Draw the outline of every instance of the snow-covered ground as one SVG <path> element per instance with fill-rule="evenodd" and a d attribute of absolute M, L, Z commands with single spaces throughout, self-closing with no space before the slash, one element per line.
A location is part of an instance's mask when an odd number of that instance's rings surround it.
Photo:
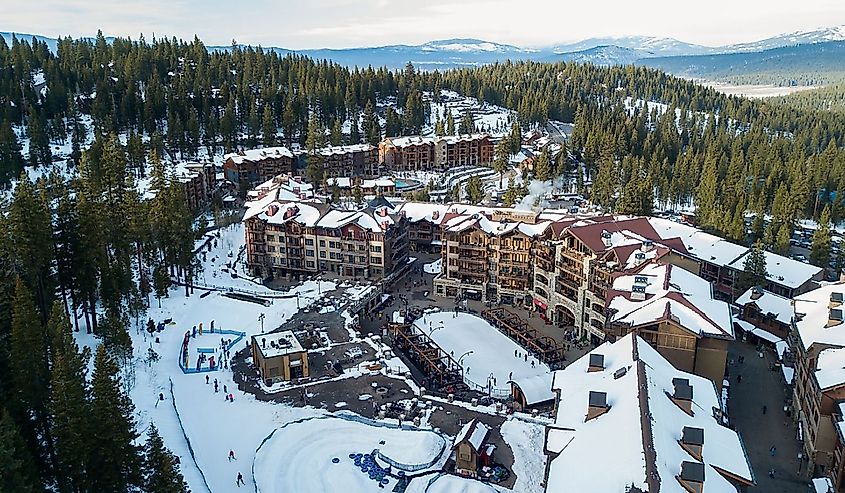
<path fill-rule="evenodd" d="M 424 271 L 429 274 L 439 274 L 442 269 L 442 259 L 438 259 L 438 260 L 424 265 L 423 268 Z"/>
<path fill-rule="evenodd" d="M 495 393 L 510 393 L 509 380 L 549 373 L 549 366 L 530 356 L 526 356 L 526 350 L 499 331 L 482 318 L 466 313 L 436 312 L 427 314 L 415 321 L 415 325 L 424 333 L 429 335 L 439 346 L 459 360 L 465 370 L 464 381 L 473 388 L 486 389 L 490 383 Z"/>
<path fill-rule="evenodd" d="M 350 455 L 371 453 L 376 450 L 396 463 L 426 468 L 448 454 L 449 444 L 444 437 L 430 430 L 414 430 L 377 426 L 346 419 L 332 417 L 324 419 L 310 419 L 299 422 L 290 423 L 276 430 L 257 452 L 255 460 L 255 469 L 258 491 L 262 493 L 288 492 L 311 493 L 341 493 L 386 491 L 357 466 Z M 395 486 L 397 479 L 388 478 L 385 487 L 388 491 Z M 387 467 L 387 462 L 379 461 L 381 467 Z"/>

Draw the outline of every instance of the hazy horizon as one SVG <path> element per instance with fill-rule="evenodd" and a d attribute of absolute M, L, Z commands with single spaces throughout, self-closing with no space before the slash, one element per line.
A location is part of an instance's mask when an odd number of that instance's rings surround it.
<path fill-rule="evenodd" d="M 845 3 L 834 0 L 811 0 L 802 3 L 798 12 L 794 2 L 755 0 L 740 2 L 729 0 L 711 0 L 706 10 L 680 11 L 675 1 L 651 0 L 634 4 L 620 0 L 610 0 L 601 4 L 563 5 L 553 0 L 539 0 L 526 9 L 524 3 L 501 0 L 465 0 L 459 3 L 446 0 L 429 0 L 422 4 L 408 0 L 323 0 L 301 3 L 292 1 L 252 0 L 237 4 L 218 0 L 140 0 L 132 2 L 101 3 L 94 0 L 45 0 L 36 4 L 20 0 L 7 0 L 2 30 L 48 36 L 92 37 L 101 29 L 104 35 L 137 38 L 142 33 L 150 40 L 153 36 L 191 39 L 196 35 L 208 45 L 229 45 L 234 38 L 238 43 L 296 49 L 340 49 L 402 44 L 415 45 L 438 39 L 472 38 L 524 47 L 540 47 L 577 42 L 589 38 L 620 37 L 637 35 L 674 38 L 680 41 L 714 47 L 755 41 L 779 34 L 845 25 Z"/>

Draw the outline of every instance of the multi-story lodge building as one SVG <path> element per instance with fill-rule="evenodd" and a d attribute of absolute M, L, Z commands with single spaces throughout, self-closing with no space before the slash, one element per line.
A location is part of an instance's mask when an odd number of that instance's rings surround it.
<path fill-rule="evenodd" d="M 799 425 L 799 438 L 803 443 L 805 455 L 808 461 L 807 470 L 814 476 L 826 476 L 830 478 L 837 493 L 845 490 L 845 398 L 845 328 L 843 315 L 845 294 L 845 281 L 823 286 L 794 298 L 790 345 L 795 355 L 795 368 L 793 404 L 794 416 Z"/>
<path fill-rule="evenodd" d="M 486 134 L 469 134 L 457 136 L 431 137 L 414 136 L 387 138 L 379 144 L 379 160 L 384 169 L 391 171 L 422 171 L 441 170 L 456 166 L 471 166 L 486 165 L 492 163 L 494 155 L 494 145 L 491 137 Z"/>
<path fill-rule="evenodd" d="M 208 205 L 211 201 L 217 186 L 216 167 L 213 163 L 206 162 L 202 163 L 194 162 L 189 162 L 177 166 L 174 175 L 174 179 L 183 187 L 188 207 L 193 210 L 197 210 Z"/>
<path fill-rule="evenodd" d="M 545 492 L 656 492 L 687 493 L 744 491 L 755 483 L 755 477 L 740 434 L 728 427 L 724 404 L 709 380 L 675 367 L 640 337 L 630 334 L 611 344 L 605 343 L 553 375 L 552 390 L 556 393 L 554 423 L 547 426 L 544 450 L 548 457 L 544 480 Z"/>
<path fill-rule="evenodd" d="M 352 145 L 325 147 L 316 151 L 321 159 L 320 166 L 324 171 L 326 177 L 379 176 L 379 148 L 369 144 L 356 144 Z"/>
<path fill-rule="evenodd" d="M 295 173 L 297 160 L 292 151 L 285 147 L 272 147 L 270 148 L 262 148 L 245 151 L 241 151 L 224 155 L 224 162 L 223 166 L 225 179 L 230 182 L 238 184 L 244 181 L 249 184 L 253 184 L 270 180 L 279 175 Z"/>
<path fill-rule="evenodd" d="M 287 202 L 278 200 L 271 194 L 250 204 L 244 218 L 246 226 L 246 262 L 251 274 L 262 277 L 273 276 L 295 277 L 326 272 L 341 277 L 375 280 L 389 279 L 407 266 L 408 250 L 407 220 L 400 214 L 395 214 L 388 207 L 370 208 L 359 211 L 337 210 L 326 204 L 302 202 Z"/>

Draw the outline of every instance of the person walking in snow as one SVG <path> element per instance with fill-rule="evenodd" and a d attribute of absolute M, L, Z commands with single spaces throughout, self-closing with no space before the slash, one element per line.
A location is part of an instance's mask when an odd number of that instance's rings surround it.
<path fill-rule="evenodd" d="M 216 394 L 218 391 L 218 382 L 216 378 L 214 380 L 214 390 Z"/>
<path fill-rule="evenodd" d="M 229 452 L 228 459 L 231 463 L 232 460 L 236 460 L 236 458 L 233 450 L 230 450 Z"/>
<path fill-rule="evenodd" d="M 223 386 L 224 393 L 227 393 L 228 394 L 227 386 L 225 383 Z"/>
<path fill-rule="evenodd" d="M 192 330 L 191 337 L 195 338 L 196 336 L 196 326 L 193 326 Z"/>
<path fill-rule="evenodd" d="M 210 379 L 208 375 L 205 376 L 206 384 L 208 385 L 210 381 Z"/>
<path fill-rule="evenodd" d="M 236 483 L 239 488 L 242 484 L 245 485 L 245 483 L 242 475 L 239 471 L 238 473 Z"/>
<path fill-rule="evenodd" d="M 210 329 L 213 334 L 214 329 L 215 321 L 212 319 L 210 323 Z"/>

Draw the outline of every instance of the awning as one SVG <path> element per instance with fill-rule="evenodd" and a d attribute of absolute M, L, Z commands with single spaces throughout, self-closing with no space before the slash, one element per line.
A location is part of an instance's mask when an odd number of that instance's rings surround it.
<path fill-rule="evenodd" d="M 533 301 L 535 305 L 539 307 L 543 310 L 546 310 L 548 307 L 548 305 L 544 302 L 536 298 Z"/>

